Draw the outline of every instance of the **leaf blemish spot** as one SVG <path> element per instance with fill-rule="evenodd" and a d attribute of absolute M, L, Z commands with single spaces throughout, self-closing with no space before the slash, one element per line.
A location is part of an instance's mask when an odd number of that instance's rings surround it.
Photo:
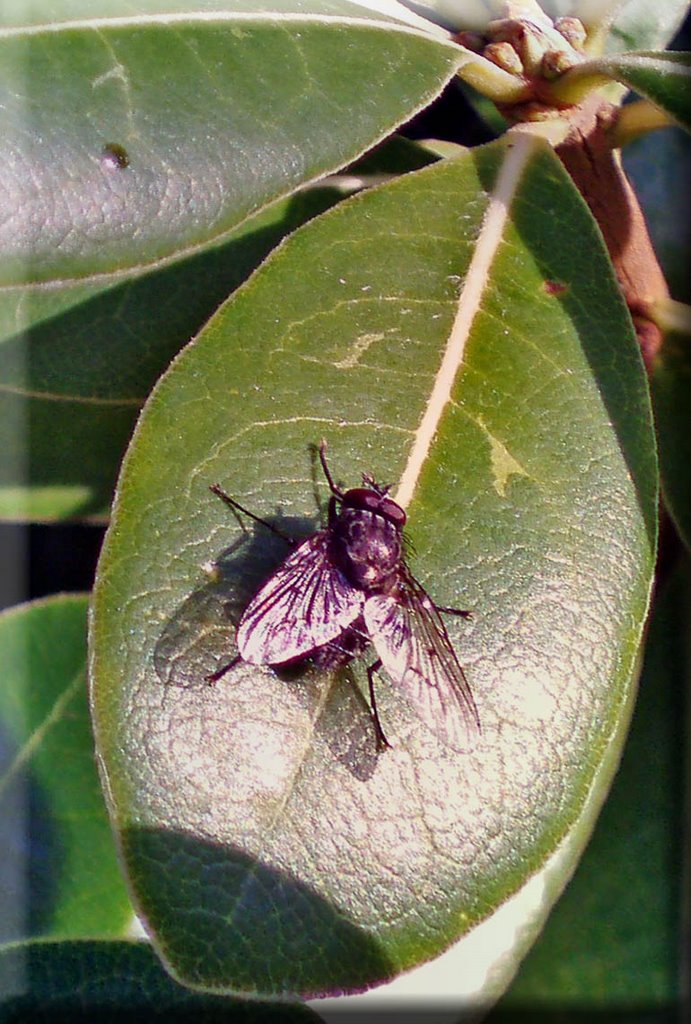
<path fill-rule="evenodd" d="M 556 281 L 546 280 L 543 286 L 546 293 L 550 295 L 560 295 L 569 290 L 569 286 L 564 283 Z"/>
<path fill-rule="evenodd" d="M 361 356 L 365 354 L 372 344 L 384 340 L 385 336 L 382 332 L 361 335 L 353 341 L 351 352 L 341 360 L 334 363 L 335 368 L 340 369 L 351 369 L 358 365 Z"/>
<path fill-rule="evenodd" d="M 490 457 L 494 488 L 500 497 L 505 497 L 509 478 L 514 475 L 529 476 L 527 472 L 511 454 L 502 442 L 490 432 L 479 416 L 475 422 L 484 432 L 490 444 Z"/>

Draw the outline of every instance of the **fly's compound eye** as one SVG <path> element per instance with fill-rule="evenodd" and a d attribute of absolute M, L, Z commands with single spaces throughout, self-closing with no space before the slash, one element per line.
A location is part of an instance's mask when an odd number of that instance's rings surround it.
<path fill-rule="evenodd" d="M 379 510 L 380 513 L 396 525 L 401 527 L 406 524 L 407 517 L 405 511 L 395 502 L 391 499 L 386 498 L 382 500 Z"/>
<path fill-rule="evenodd" d="M 372 489 L 364 488 L 357 488 L 347 491 L 343 498 L 343 506 L 368 511 L 385 518 L 398 527 L 402 527 L 406 522 L 406 513 L 397 503 Z"/>

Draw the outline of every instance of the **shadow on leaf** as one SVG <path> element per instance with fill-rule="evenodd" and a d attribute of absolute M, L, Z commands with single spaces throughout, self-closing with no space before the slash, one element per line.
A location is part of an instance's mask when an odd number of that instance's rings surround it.
<path fill-rule="evenodd" d="M 189 985 L 215 990 L 232 990 L 287 997 L 293 993 L 318 995 L 365 987 L 373 977 L 389 978 L 397 971 L 377 939 L 351 922 L 312 889 L 290 875 L 253 858 L 235 847 L 163 829 L 127 828 L 120 837 L 140 899 L 140 912 L 155 930 L 155 944 L 174 975 Z"/>
<path fill-rule="evenodd" d="M 273 1003 L 193 992 L 178 984 L 165 972 L 148 943 L 132 942 L 63 941 L 21 944 L 0 952 L 0 1020 L 5 1024 L 94 1024 L 135 1024 L 159 1019 L 171 1024 L 280 1024 L 306 1024 L 321 1019 L 306 1007 L 285 1002 Z"/>

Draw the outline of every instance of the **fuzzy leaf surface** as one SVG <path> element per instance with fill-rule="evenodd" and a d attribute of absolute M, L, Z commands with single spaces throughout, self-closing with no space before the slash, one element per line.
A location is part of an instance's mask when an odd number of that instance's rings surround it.
<path fill-rule="evenodd" d="M 675 52 L 640 52 L 617 55 L 589 61 L 578 67 L 578 73 L 587 74 L 599 71 L 626 85 L 635 92 L 646 97 L 662 109 L 687 130 L 691 130 L 691 54 Z"/>

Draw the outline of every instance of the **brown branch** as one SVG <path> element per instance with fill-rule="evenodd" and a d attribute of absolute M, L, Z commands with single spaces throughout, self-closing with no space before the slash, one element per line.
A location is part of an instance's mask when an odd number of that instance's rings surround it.
<path fill-rule="evenodd" d="M 661 331 L 650 315 L 651 303 L 670 296 L 665 279 L 656 257 L 637 197 L 622 169 L 618 153 L 613 150 L 610 129 L 618 114 L 618 107 L 599 97 L 592 97 L 573 112 L 569 134 L 556 151 L 588 205 L 601 230 L 622 291 L 632 316 L 644 359 L 648 370 L 661 342 Z"/>

